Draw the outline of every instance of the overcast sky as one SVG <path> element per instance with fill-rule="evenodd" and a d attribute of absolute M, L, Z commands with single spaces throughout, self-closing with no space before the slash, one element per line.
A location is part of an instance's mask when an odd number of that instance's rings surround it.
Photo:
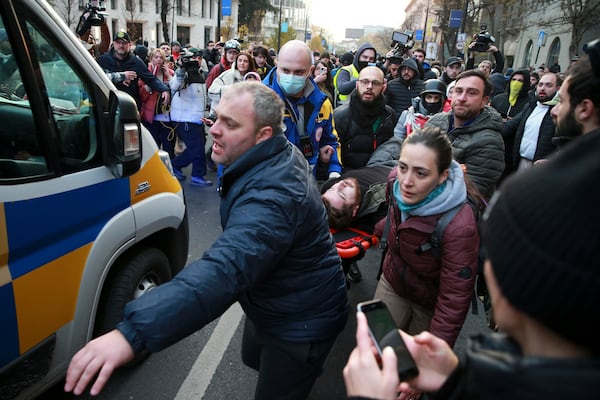
<path fill-rule="evenodd" d="M 312 20 L 313 24 L 320 26 L 330 31 L 335 37 L 336 42 L 344 39 L 345 28 L 362 28 L 363 25 L 380 25 L 393 28 L 398 28 L 404 20 L 404 12 L 409 0 L 312 0 L 311 9 Z"/>

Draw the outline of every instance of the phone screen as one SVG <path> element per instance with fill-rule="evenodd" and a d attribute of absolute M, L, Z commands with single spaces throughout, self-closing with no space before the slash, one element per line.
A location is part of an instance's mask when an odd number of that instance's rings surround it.
<path fill-rule="evenodd" d="M 383 349 L 388 346 L 392 347 L 397 355 L 398 363 L 398 371 L 400 379 L 403 381 L 410 379 L 418 375 L 418 369 L 404 342 L 392 317 L 384 303 L 379 300 L 359 303 L 357 309 L 365 314 L 368 322 L 370 334 L 380 355 Z"/>

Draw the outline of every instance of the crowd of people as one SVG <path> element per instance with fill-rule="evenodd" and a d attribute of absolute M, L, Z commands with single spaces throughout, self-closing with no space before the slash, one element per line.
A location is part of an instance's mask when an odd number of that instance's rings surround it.
<path fill-rule="evenodd" d="M 495 60 L 483 60 L 475 67 L 475 53 L 470 46 L 466 64 L 460 57 L 449 57 L 443 65 L 427 61 L 422 48 L 402 53 L 390 51 L 380 63 L 375 47 L 366 42 L 354 53 L 338 57 L 313 51 L 301 40 L 285 42 L 277 54 L 258 44 L 244 50 L 235 38 L 199 49 L 171 42 L 145 52 L 132 44 L 127 32 L 115 32 L 111 47 L 97 59 L 114 84 L 137 99 L 143 123 L 171 158 L 176 178 L 185 181 L 183 169 L 191 165 L 191 186 L 212 186 L 206 175 L 209 167 L 218 167 L 223 233 L 209 250 L 170 281 L 129 304 L 117 329 L 92 341 L 74 357 L 69 369 L 65 389 L 80 394 L 98 372 L 91 394 L 99 393 L 113 370 L 144 350 L 156 351 L 174 343 L 221 315 L 233 303 L 239 301 L 247 315 L 242 346 L 242 362 L 259 371 L 255 399 L 306 398 L 349 314 L 348 281 L 361 281 L 357 260 L 345 264 L 339 258 L 329 229 L 356 226 L 373 232 L 385 243 L 378 285 L 372 296 L 386 303 L 421 373 L 409 382 L 399 382 L 394 352 L 386 349 L 380 360 L 374 355 L 365 318 L 358 312 L 357 344 L 343 372 L 349 397 L 380 399 L 532 397 L 561 398 L 575 394 L 592 399 L 600 393 L 594 379 L 600 371 L 599 348 L 592 331 L 600 303 L 600 266 L 594 252 L 599 242 L 596 179 L 600 169 L 597 153 L 600 135 L 600 40 L 589 44 L 588 53 L 564 72 L 532 71 L 529 67 L 505 72 L 503 56 L 494 45 L 487 51 Z M 490 328 L 501 332 L 475 338 L 462 361 L 451 350 L 467 316 L 476 282 L 491 304 Z M 212 135 L 212 144 L 206 152 L 206 132 Z"/>

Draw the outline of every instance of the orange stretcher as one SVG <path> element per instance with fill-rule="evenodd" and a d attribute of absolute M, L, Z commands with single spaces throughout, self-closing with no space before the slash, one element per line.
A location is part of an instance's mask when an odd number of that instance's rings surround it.
<path fill-rule="evenodd" d="M 350 227 L 340 230 L 330 228 L 331 233 L 333 236 L 336 243 L 336 247 L 339 255 L 342 260 L 355 259 L 360 259 L 369 248 L 377 246 L 379 241 L 375 235 L 366 232 L 352 227 Z"/>

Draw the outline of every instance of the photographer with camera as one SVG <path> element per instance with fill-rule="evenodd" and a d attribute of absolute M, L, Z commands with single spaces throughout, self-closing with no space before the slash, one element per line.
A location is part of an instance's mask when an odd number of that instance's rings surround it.
<path fill-rule="evenodd" d="M 138 84 L 138 79 L 143 80 L 153 91 L 160 92 L 163 103 L 168 103 L 170 98 L 169 87 L 149 71 L 147 67 L 141 59 L 134 55 L 130 48 L 131 40 L 129 34 L 124 31 L 115 32 L 112 48 L 106 53 L 97 58 L 98 63 L 118 89 L 130 94 L 135 100 L 140 110 L 141 108 L 141 99 Z"/>
<path fill-rule="evenodd" d="M 467 50 L 468 56 L 465 70 L 474 69 L 475 57 L 475 52 L 484 53 L 492 53 L 495 60 L 495 64 L 488 60 L 481 61 L 478 65 L 478 69 L 481 70 L 488 78 L 493 72 L 498 72 L 502 73 L 504 68 L 504 59 L 501 53 L 495 45 L 495 38 L 487 30 L 486 25 L 482 25 L 479 33 L 474 35 L 473 39 L 469 45 Z"/>
<path fill-rule="evenodd" d="M 171 79 L 170 84 L 172 95 L 170 115 L 177 137 L 185 144 L 186 148 L 172 160 L 174 174 L 181 182 L 187 178 L 181 170 L 191 164 L 192 168 L 190 185 L 204 187 L 211 186 L 212 182 L 206 179 L 207 167 L 205 151 L 205 135 L 203 123 L 206 108 L 207 92 L 204 73 L 201 68 L 202 62 L 202 52 L 196 48 L 194 52 L 183 50 L 178 58 L 175 76 Z"/>
<path fill-rule="evenodd" d="M 97 1 L 89 1 L 84 7 L 84 11 L 80 17 L 80 19 L 75 31 L 78 36 L 85 44 L 84 46 L 87 48 L 89 53 L 95 58 L 107 52 L 110 46 L 110 34 L 108 26 L 102 12 L 105 11 L 105 7 L 101 6 L 101 2 Z M 100 41 L 98 42 L 91 32 L 92 26 L 100 26 Z"/>

